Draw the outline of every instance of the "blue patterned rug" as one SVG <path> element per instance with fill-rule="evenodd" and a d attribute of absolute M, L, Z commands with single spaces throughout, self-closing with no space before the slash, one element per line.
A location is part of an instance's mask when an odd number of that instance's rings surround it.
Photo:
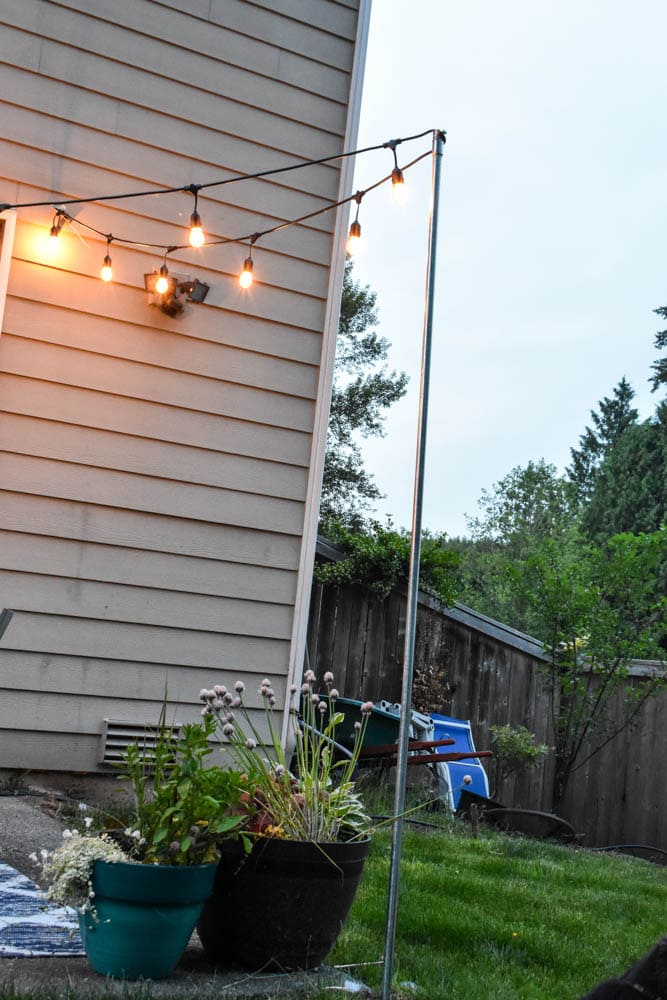
<path fill-rule="evenodd" d="M 73 909 L 60 907 L 46 901 L 42 893 L 31 880 L 6 864 L 0 863 L 0 957 L 21 957 L 61 955 L 79 955 L 84 953 L 79 933 L 76 914 Z"/>

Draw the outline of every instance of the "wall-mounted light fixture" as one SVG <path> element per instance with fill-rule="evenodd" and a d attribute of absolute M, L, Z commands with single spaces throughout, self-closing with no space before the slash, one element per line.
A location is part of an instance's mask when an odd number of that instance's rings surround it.
<path fill-rule="evenodd" d="M 187 276 L 170 274 L 165 263 L 160 269 L 144 275 L 145 285 L 149 303 L 161 309 L 166 314 L 173 317 L 182 314 L 186 302 L 200 303 L 204 301 L 208 293 L 210 286 L 196 278 L 192 279 Z"/>

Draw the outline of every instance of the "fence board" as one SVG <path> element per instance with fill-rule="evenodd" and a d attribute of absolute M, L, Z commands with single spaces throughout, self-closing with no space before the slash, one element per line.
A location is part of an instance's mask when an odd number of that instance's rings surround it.
<path fill-rule="evenodd" d="M 538 642 L 466 609 L 439 609 L 426 597 L 418 607 L 413 705 L 421 711 L 438 711 L 470 719 L 477 748 L 488 748 L 490 725 L 527 726 L 539 743 L 554 746 L 549 687 L 540 668 L 545 661 Z M 663 689 L 643 710 L 638 725 L 615 739 L 574 774 L 559 812 L 582 834 L 587 844 L 600 846 L 631 841 L 667 849 L 667 694 Z M 332 670 L 343 696 L 394 701 L 400 700 L 405 622 L 405 595 L 393 591 L 383 602 L 364 596 L 357 587 L 322 587 L 314 590 L 309 637 L 311 663 L 317 661 L 318 677 L 326 669 Z M 505 804 L 550 811 L 555 763 L 551 754 L 528 775 L 505 782 L 499 791 Z M 613 710 L 620 712 L 623 704 L 618 698 Z M 488 771 L 493 788 L 494 765 Z"/>

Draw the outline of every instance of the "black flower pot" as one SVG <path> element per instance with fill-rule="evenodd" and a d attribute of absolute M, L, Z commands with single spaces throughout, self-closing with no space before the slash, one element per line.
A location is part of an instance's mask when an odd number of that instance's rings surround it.
<path fill-rule="evenodd" d="M 370 844 L 370 838 L 355 842 L 316 844 L 309 842 L 260 838 L 249 855 L 244 854 L 242 846 L 236 840 L 223 843 L 213 893 L 205 905 L 197 928 L 207 956 L 215 964 L 226 967 L 239 966 L 245 969 L 309 969 L 320 965 L 335 943 L 355 897 Z"/>

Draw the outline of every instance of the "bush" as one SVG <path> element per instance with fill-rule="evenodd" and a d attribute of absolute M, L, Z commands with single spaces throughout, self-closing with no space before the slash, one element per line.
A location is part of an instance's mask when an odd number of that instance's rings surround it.
<path fill-rule="evenodd" d="M 338 561 L 316 563 L 313 577 L 318 583 L 335 585 L 351 583 L 366 587 L 382 600 L 397 586 L 406 582 L 409 574 L 411 539 L 410 532 L 394 529 L 390 520 L 385 526 L 373 520 L 364 527 L 352 528 L 334 520 L 328 520 L 321 525 L 321 532 L 327 540 L 342 550 L 343 557 Z M 444 536 L 422 533 L 419 585 L 421 589 L 435 596 L 446 605 L 451 606 L 457 597 L 456 572 L 460 555 L 444 547 Z"/>

